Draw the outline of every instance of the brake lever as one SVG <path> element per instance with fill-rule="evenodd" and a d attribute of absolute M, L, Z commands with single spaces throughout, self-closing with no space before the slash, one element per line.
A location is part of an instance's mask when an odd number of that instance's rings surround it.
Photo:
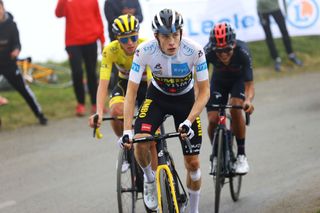
<path fill-rule="evenodd" d="M 192 153 L 192 147 L 189 137 L 188 139 L 188 135 L 185 139 L 185 141 L 189 149 L 189 152 Z M 181 133 L 187 133 L 187 129 L 183 126 L 182 125 L 182 129 Z"/>
<path fill-rule="evenodd" d="M 94 139 L 95 137 L 97 128 L 97 124 L 99 116 L 100 115 L 96 114 L 93 119 L 94 123 L 93 134 Z"/>

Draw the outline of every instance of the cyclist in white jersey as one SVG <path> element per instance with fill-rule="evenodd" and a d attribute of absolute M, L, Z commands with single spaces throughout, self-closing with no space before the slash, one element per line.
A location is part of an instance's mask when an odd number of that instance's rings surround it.
<path fill-rule="evenodd" d="M 151 68 L 152 76 L 152 82 L 148 89 L 146 99 L 139 111 L 138 117 L 135 121 L 134 128 L 135 138 L 137 138 L 153 135 L 161 124 L 165 115 L 168 114 L 172 115 L 174 119 L 176 130 L 181 132 L 181 145 L 184 156 L 184 160 L 187 171 L 186 183 L 190 197 L 190 213 L 197 213 L 199 201 L 201 181 L 200 162 L 198 157 L 201 145 L 202 133 L 199 115 L 204 108 L 209 98 L 210 94 L 207 65 L 203 49 L 200 45 L 193 41 L 182 37 L 182 32 L 183 20 L 181 15 L 175 11 L 170 9 L 164 9 L 155 15 L 152 23 L 155 39 L 139 45 L 135 53 L 130 73 L 126 96 L 124 106 L 124 130 L 123 135 L 119 142 L 128 149 L 132 146 L 123 142 L 133 138 L 132 125 L 136 95 L 141 79 L 144 70 L 147 65 Z M 147 207 L 151 209 L 157 209 L 157 198 L 154 173 L 151 168 L 150 163 L 151 156 L 150 151 L 150 143 L 140 143 L 135 145 L 135 156 L 144 173 L 144 201 Z M 188 136 L 192 145 L 192 152 L 189 152 L 184 140 Z M 196 75 L 198 90 L 197 98 L 195 97 L 194 90 L 194 75 Z M 187 130 L 186 133 L 182 133 L 182 129 Z"/>

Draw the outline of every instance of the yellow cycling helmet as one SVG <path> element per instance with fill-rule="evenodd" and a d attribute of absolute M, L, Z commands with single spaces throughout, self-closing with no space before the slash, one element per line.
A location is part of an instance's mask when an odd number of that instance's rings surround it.
<path fill-rule="evenodd" d="M 138 32 L 140 27 L 139 24 L 139 20 L 134 16 L 129 14 L 125 14 L 120 16 L 115 19 L 112 25 L 112 29 L 113 33 L 117 36 L 120 36 L 130 34 L 134 32 Z"/>

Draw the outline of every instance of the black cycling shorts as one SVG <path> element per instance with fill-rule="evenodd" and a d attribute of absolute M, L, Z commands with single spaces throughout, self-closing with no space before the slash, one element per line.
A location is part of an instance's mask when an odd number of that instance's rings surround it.
<path fill-rule="evenodd" d="M 154 135 L 156 131 L 159 127 L 163 121 L 164 117 L 167 115 L 172 115 L 174 120 L 176 132 L 179 126 L 188 116 L 191 110 L 194 103 L 194 90 L 192 90 L 187 93 L 183 95 L 177 96 L 170 96 L 165 94 L 161 92 L 157 89 L 151 84 L 148 89 L 147 97 L 142 106 L 140 107 L 138 116 L 135 121 L 134 128 L 135 133 L 146 133 Z M 184 155 L 196 155 L 200 153 L 200 151 L 202 140 L 202 131 L 201 126 L 200 117 L 197 117 L 196 121 L 192 123 L 192 128 L 195 134 L 193 138 L 190 140 L 192 147 L 192 153 L 189 152 L 189 149 L 185 142 L 180 139 L 182 150 Z"/>
<path fill-rule="evenodd" d="M 219 109 L 215 108 L 214 108 L 210 105 L 217 104 L 227 104 L 229 99 L 229 93 L 232 98 L 239 98 L 244 100 L 245 99 L 245 95 L 244 80 L 240 78 L 241 79 L 231 80 L 227 80 L 211 81 L 210 96 L 210 98 L 206 106 L 207 112 L 212 111 L 216 111 Z"/>
<path fill-rule="evenodd" d="M 128 80 L 119 78 L 117 83 L 113 89 L 110 95 L 109 107 L 114 104 L 117 103 L 123 103 L 127 88 Z M 140 83 L 139 88 L 137 94 L 137 105 L 139 108 L 142 104 L 146 96 L 147 88 L 147 82 L 144 81 Z"/>

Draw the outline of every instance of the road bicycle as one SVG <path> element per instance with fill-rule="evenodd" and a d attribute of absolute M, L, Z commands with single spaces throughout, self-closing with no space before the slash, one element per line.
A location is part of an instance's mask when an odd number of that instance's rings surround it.
<path fill-rule="evenodd" d="M 25 80 L 30 83 L 41 86 L 55 88 L 63 88 L 70 87 L 72 84 L 71 73 L 69 69 L 56 64 L 51 63 L 43 64 L 37 64 L 33 63 L 31 57 L 26 57 L 28 58 L 18 59 L 17 61 L 17 65 L 21 72 Z"/>
<path fill-rule="evenodd" d="M 143 172 L 136 161 L 134 155 L 134 149 L 126 150 L 128 149 L 119 149 L 116 167 L 117 198 L 118 208 L 118 213 L 133 213 L 137 212 L 137 202 L 141 199 L 143 203 Z M 93 137 L 97 137 L 98 139 L 102 139 L 103 135 L 101 134 L 100 129 L 95 126 L 94 128 Z M 118 120 L 123 120 L 123 116 L 119 116 L 117 117 L 105 117 L 102 119 L 103 121 Z M 94 122 L 96 125 L 98 118 L 97 114 L 94 118 Z M 147 212 L 151 212 L 150 210 L 145 207 Z"/>
<path fill-rule="evenodd" d="M 231 126 L 232 120 L 230 114 L 226 114 L 226 109 L 237 109 L 241 110 L 244 108 L 242 106 L 230 105 L 212 105 L 213 108 L 218 109 L 219 120 L 217 128 L 214 131 L 214 136 L 212 146 L 212 153 L 210 156 L 211 165 L 211 169 L 210 173 L 213 177 L 215 186 L 215 213 L 219 213 L 221 189 L 226 182 L 227 177 L 229 179 L 229 183 L 232 200 L 236 202 L 239 198 L 241 188 L 242 180 L 242 175 L 237 174 L 235 171 L 235 165 L 237 158 L 237 145 L 234 140 L 234 136 L 232 132 Z M 246 125 L 249 125 L 249 114 L 245 112 L 246 120 Z M 213 156 L 217 156 L 216 166 L 213 165 Z M 216 146 L 216 150 L 214 147 L 214 142 Z"/>
<path fill-rule="evenodd" d="M 177 132 L 165 134 L 164 126 L 160 125 L 160 133 L 153 136 L 145 137 L 137 139 L 133 139 L 133 143 L 156 141 L 157 144 L 158 162 L 156 173 L 156 179 L 158 198 L 158 208 L 157 212 L 174 213 L 184 212 L 185 207 L 187 206 L 188 200 L 187 193 L 175 168 L 174 161 L 167 148 L 167 141 L 166 139 L 174 137 L 179 137 L 180 133 Z M 117 164 L 117 184 L 118 206 L 119 212 L 135 212 L 136 203 L 138 199 L 143 199 L 143 172 L 137 163 L 134 157 L 134 153 L 133 149 L 127 150 L 120 149 Z M 129 165 L 130 165 L 128 170 L 129 174 L 127 179 L 122 169 L 123 161 L 128 161 Z M 94 134 L 101 139 L 102 136 L 98 128 L 94 128 Z M 122 119 L 122 117 L 116 118 L 103 118 L 103 120 Z M 191 152 L 191 145 L 189 140 L 187 143 Z M 147 212 L 154 212 L 150 210 L 145 206 Z M 139 193 L 141 193 L 142 197 L 139 197 Z"/>
<path fill-rule="evenodd" d="M 180 136 L 180 132 L 164 133 L 163 124 L 161 127 L 162 129 L 161 134 L 135 139 L 132 140 L 133 143 L 150 142 L 155 140 L 156 144 L 158 156 L 158 164 L 155 176 L 156 180 L 156 184 L 158 200 L 158 208 L 157 212 L 162 213 L 175 213 L 184 212 L 188 202 L 188 197 L 186 191 L 178 174 L 175 168 L 174 160 L 168 151 L 166 139 Z M 186 139 L 186 143 L 189 149 L 190 153 L 192 152 L 190 141 Z"/>

